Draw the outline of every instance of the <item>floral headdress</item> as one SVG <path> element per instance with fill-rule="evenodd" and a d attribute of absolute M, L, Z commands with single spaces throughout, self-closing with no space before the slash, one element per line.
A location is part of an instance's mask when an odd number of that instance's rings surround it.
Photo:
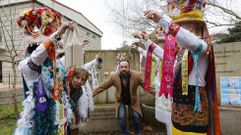
<path fill-rule="evenodd" d="M 169 0 L 167 1 L 168 5 L 167 5 L 169 16 L 171 16 L 175 22 L 192 21 L 203 21 L 204 9 L 205 11 L 206 4 L 206 0 Z"/>
<path fill-rule="evenodd" d="M 38 36 L 38 32 L 43 35 L 45 36 L 49 36 L 56 31 L 57 31 L 58 27 L 60 27 L 61 23 L 61 15 L 57 12 L 51 9 L 44 7 L 41 8 L 24 10 L 17 20 L 17 24 L 20 25 L 18 26 L 24 30 L 24 34 L 33 36 L 34 37 Z"/>

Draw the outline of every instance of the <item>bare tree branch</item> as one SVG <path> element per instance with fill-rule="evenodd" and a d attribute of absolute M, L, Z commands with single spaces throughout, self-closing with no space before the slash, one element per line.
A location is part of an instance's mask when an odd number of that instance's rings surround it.
<path fill-rule="evenodd" d="M 137 4 L 132 2 L 133 5 L 132 5 L 128 3 L 123 10 L 123 7 L 114 6 L 114 7 L 107 4 L 107 6 L 111 13 L 111 22 L 122 30 L 122 34 L 125 33 L 131 33 L 135 30 L 140 29 L 154 29 L 156 25 L 146 19 L 143 15 L 143 9 L 137 6 L 131 7 L 134 5 L 139 5 Z M 155 1 L 151 0 L 153 1 L 147 1 L 147 4 L 151 4 L 155 2 Z M 128 12 L 128 14 L 126 14 L 124 13 Z M 122 11 L 125 10 L 125 12 Z M 125 36 L 125 35 L 126 34 L 122 35 Z M 136 2 L 135 0 L 134 2 Z M 131 34 L 127 34 L 129 35 Z"/>
<path fill-rule="evenodd" d="M 226 8 L 214 2 L 210 2 L 210 0 L 207 4 L 213 7 L 219 8 L 220 9 L 224 12 L 235 17 L 239 20 L 241 20 L 241 16 L 240 16 L 237 14 L 232 10 Z"/>
<path fill-rule="evenodd" d="M 13 51 L 14 52 L 16 56 L 17 53 L 15 47 L 13 36 L 13 22 L 12 24 L 13 20 L 11 19 L 10 20 L 8 19 L 10 22 L 10 32 L 9 31 L 6 25 L 4 24 L 2 19 L 0 17 L 0 24 L 1 22 L 3 32 L 5 36 L 4 36 L 5 38 L 6 46 L 8 49 L 10 53 L 11 51 L 11 55 Z M 10 46 L 7 44 L 6 40 L 7 42 L 6 37 L 4 30 L 5 29 L 7 33 L 7 34 L 10 38 L 11 43 L 12 43 L 11 48 L 10 50 Z M 6 14 L 4 8 L 3 11 L 6 16 L 6 18 L 8 18 Z M 10 18 L 12 18 L 11 16 L 13 15 L 10 15 Z M 10 33 L 11 32 L 11 35 Z"/>
<path fill-rule="evenodd" d="M 166 2 L 161 1 L 157 0 L 140 0 L 132 6 L 133 2 L 133 1 L 128 1 L 129 3 L 121 7 L 122 2 L 121 4 L 117 4 L 117 3 L 113 6 L 107 5 L 107 6 L 111 13 L 111 16 L 110 16 L 112 24 L 116 25 L 115 30 L 119 28 L 119 30 L 125 31 L 125 33 L 130 33 L 134 30 L 138 29 L 153 30 L 154 27 L 155 29 L 155 24 L 152 23 L 144 18 L 143 13 L 144 10 L 151 9 L 161 9 L 163 13 L 167 13 Z M 220 1 L 222 0 L 209 0 L 207 4 L 206 11 L 205 20 L 209 27 L 210 28 L 224 27 L 227 28 L 237 26 L 236 22 L 241 21 L 241 14 L 238 13 L 232 6 L 232 0 Z M 125 36 L 123 33 L 123 37 Z M 127 13 L 128 11 L 128 14 L 124 14 Z M 141 4 L 139 3 L 142 2 Z M 120 5 L 119 7 L 117 6 Z M 122 11 L 125 10 L 124 12 Z"/>
<path fill-rule="evenodd" d="M 7 49 L 9 54 L 10 54 L 11 57 L 12 55 L 12 53 L 9 48 L 6 37 L 5 32 L 3 28 L 4 25 L 3 24 L 2 19 L 0 19 L 1 27 L 3 34 L 3 35 L 5 42 L 6 45 L 5 45 Z"/>
<path fill-rule="evenodd" d="M 9 18 L 8 18 L 6 13 L 5 10 L 5 6 L 3 4 L 2 9 L 4 10 L 2 10 L 4 14 L 4 15 L 9 22 L 10 22 Z"/>
<path fill-rule="evenodd" d="M 15 12 L 10 16 L 11 20 L 11 31 L 12 37 L 11 41 L 13 45 L 12 47 L 12 51 L 14 51 L 15 55 L 13 58 L 17 55 L 17 51 L 15 47 L 14 38 L 14 26 L 16 26 L 16 22 L 15 24 L 16 20 L 13 18 L 15 18 L 16 12 L 16 7 L 15 5 L 14 10 Z M 10 4 L 9 7 L 11 12 L 10 15 L 12 12 L 12 8 L 11 10 Z"/>
<path fill-rule="evenodd" d="M 209 28 L 215 27 L 228 26 L 234 26 L 236 24 L 222 24 L 215 22 L 214 22 L 207 20 L 206 23 L 209 24 L 214 25 Z"/>

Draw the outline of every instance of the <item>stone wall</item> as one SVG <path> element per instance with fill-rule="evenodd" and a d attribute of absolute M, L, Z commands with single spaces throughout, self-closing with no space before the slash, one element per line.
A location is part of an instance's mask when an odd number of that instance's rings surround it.
<path fill-rule="evenodd" d="M 218 44 L 214 45 L 215 62 L 216 68 L 216 73 L 217 89 L 219 93 L 219 103 L 221 102 L 220 97 L 220 77 L 225 76 L 241 76 L 241 42 L 232 42 L 234 43 Z"/>
<path fill-rule="evenodd" d="M 103 50 L 101 51 L 85 51 L 84 58 L 85 63 L 90 61 L 95 58 L 95 55 L 98 54 L 103 58 L 103 67 L 101 70 L 97 70 L 99 83 L 100 83 L 107 79 L 110 73 L 113 72 L 113 69 L 115 65 L 116 59 L 117 54 L 119 53 L 124 54 L 122 53 L 126 53 L 130 62 L 131 68 L 131 69 L 135 70 L 140 71 L 139 57 L 138 53 L 131 52 L 127 51 L 109 50 Z M 116 88 L 112 87 L 95 97 L 94 102 L 98 104 L 105 103 L 114 103 L 114 97 L 115 89 Z M 139 91 L 140 99 L 142 103 L 153 104 L 154 104 L 154 97 L 146 92 L 145 93 L 141 87 L 139 87 Z"/>

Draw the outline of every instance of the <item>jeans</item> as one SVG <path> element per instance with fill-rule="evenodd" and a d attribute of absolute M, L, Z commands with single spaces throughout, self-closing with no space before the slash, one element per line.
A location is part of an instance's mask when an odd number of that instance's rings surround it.
<path fill-rule="evenodd" d="M 121 103 L 119 109 L 118 116 L 119 114 L 119 122 L 121 130 L 122 130 L 122 134 L 124 135 L 128 135 L 128 128 L 126 122 L 126 108 L 124 103 Z M 134 110 L 130 107 L 129 108 L 129 112 L 131 113 L 133 121 L 133 125 L 134 129 L 136 135 L 140 133 L 141 117 L 139 113 Z"/>

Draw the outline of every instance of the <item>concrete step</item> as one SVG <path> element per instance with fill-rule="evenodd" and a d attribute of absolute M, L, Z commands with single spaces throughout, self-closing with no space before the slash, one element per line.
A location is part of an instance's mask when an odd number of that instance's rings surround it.
<path fill-rule="evenodd" d="M 91 113 L 89 122 L 84 126 L 79 128 L 81 129 L 79 130 L 80 134 L 98 134 L 98 135 L 102 133 L 105 134 L 109 133 L 112 134 L 118 133 L 120 130 L 119 126 L 118 121 L 115 117 L 115 111 L 114 104 L 103 104 L 99 105 L 97 104 L 95 108 L 94 112 Z"/>
<path fill-rule="evenodd" d="M 80 135 L 119 135 L 121 134 L 119 124 L 117 119 L 115 116 L 115 108 L 114 104 L 97 104 L 95 108 L 95 111 L 91 113 L 90 119 L 88 123 L 83 127 L 81 127 L 79 131 L 80 133 Z M 153 127 L 152 131 L 147 131 L 143 128 L 142 132 L 141 130 L 141 135 L 165 135 L 165 128 L 164 124 L 161 123 L 156 120 L 155 119 L 155 115 L 150 112 L 147 111 L 149 110 L 143 109 L 143 114 L 147 116 L 145 117 L 144 117 L 142 126 L 144 127 L 145 126 L 150 125 L 148 126 L 152 126 L 154 125 L 150 123 L 153 123 L 158 124 L 158 130 Z M 133 129 L 130 129 L 130 135 L 134 134 Z M 151 118 L 152 119 L 147 119 L 147 118 Z M 152 116 L 153 114 L 153 118 Z"/>

